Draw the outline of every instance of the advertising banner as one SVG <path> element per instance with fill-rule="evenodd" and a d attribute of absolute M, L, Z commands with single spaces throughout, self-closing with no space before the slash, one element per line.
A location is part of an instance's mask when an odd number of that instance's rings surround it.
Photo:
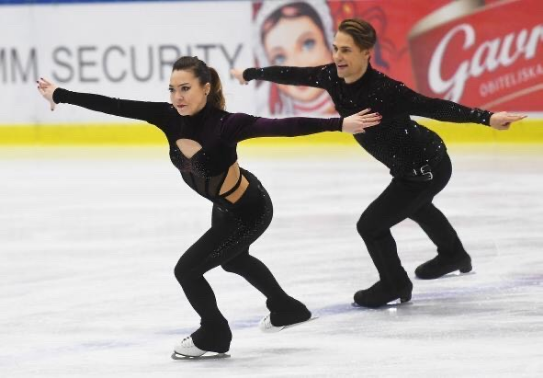
<path fill-rule="evenodd" d="M 543 112 L 543 103 L 537 97 L 543 92 L 543 0 L 450 0 L 414 1 L 392 0 L 339 1 L 322 0 L 302 1 L 263 1 L 253 2 L 253 28 L 255 65 L 260 66 L 274 65 L 307 66 L 325 64 L 330 61 L 334 33 L 342 19 L 357 17 L 369 21 L 376 30 L 378 38 L 372 58 L 372 66 L 427 96 L 449 99 L 469 106 L 500 110 Z M 259 111 L 275 115 L 310 114 L 328 115 L 335 113 L 329 97 L 319 89 L 259 83 Z"/>
<path fill-rule="evenodd" d="M 541 111 L 543 103 L 540 99 L 543 91 L 543 2 L 539 0 L 513 0 L 499 1 L 489 4 L 479 0 L 466 0 L 452 2 L 422 19 L 412 29 L 409 35 L 409 47 L 417 89 L 428 96 L 445 98 L 468 105 L 491 109 L 512 109 L 526 111 Z"/>
<path fill-rule="evenodd" d="M 0 110 L 0 124 L 9 124 L 95 122 L 127 122 L 122 119 L 67 106 L 52 114 L 34 86 L 37 77 L 45 77 L 68 89 L 138 100 L 169 101 L 168 83 L 172 64 L 181 55 L 195 55 L 217 69 L 223 80 L 229 108 L 241 109 L 251 94 L 229 78 L 229 69 L 251 61 L 250 18 L 251 4 L 242 2 L 209 2 L 114 3 L 17 6 L 0 6 Z"/>
<path fill-rule="evenodd" d="M 275 65 L 312 66 L 331 62 L 334 33 L 342 19 L 356 17 L 372 22 L 379 36 L 371 62 L 375 68 L 428 96 L 449 99 L 470 106 L 498 110 L 530 112 L 537 116 L 543 115 L 543 103 L 540 99 L 543 86 L 543 0 L 387 0 L 342 1 L 328 0 L 255 0 L 257 1 L 141 2 L 24 5 L 0 6 L 0 125 L 35 125 L 55 123 L 127 122 L 121 119 L 72 107 L 63 107 L 62 112 L 51 113 L 35 89 L 34 81 L 41 75 L 69 89 L 139 100 L 168 101 L 168 82 L 172 64 L 180 55 L 196 55 L 217 69 L 222 79 L 229 111 L 240 111 L 257 115 L 279 117 L 296 115 L 329 117 L 336 112 L 327 94 L 320 89 L 277 85 L 258 81 L 247 87 L 238 85 L 229 75 L 229 69 Z"/>

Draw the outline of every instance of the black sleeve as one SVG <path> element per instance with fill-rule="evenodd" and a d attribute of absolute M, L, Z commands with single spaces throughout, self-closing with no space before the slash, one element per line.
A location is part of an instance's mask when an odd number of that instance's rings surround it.
<path fill-rule="evenodd" d="M 167 115 L 171 113 L 171 104 L 163 102 L 151 102 L 127 100 L 119 99 L 93 94 L 74 92 L 61 88 L 57 88 L 53 94 L 53 99 L 55 103 L 65 103 L 104 113 L 127 118 L 142 120 L 160 127 L 165 123 Z"/>
<path fill-rule="evenodd" d="M 280 84 L 293 85 L 298 85 L 314 87 L 325 88 L 329 75 L 326 74 L 329 68 L 329 64 L 324 66 L 310 67 L 273 66 L 262 68 L 252 68 L 246 69 L 243 73 L 243 77 L 245 81 L 256 80 L 261 80 L 268 81 Z"/>
<path fill-rule="evenodd" d="M 248 139 L 262 137 L 292 137 L 313 134 L 328 131 L 342 131 L 343 118 L 337 118 L 323 119 L 298 117 L 279 119 L 273 119 L 257 117 L 241 113 L 230 114 L 223 122 L 221 133 L 224 138 L 232 143 Z"/>
<path fill-rule="evenodd" d="M 412 90 L 402 83 L 390 80 L 393 82 L 391 91 L 393 100 L 393 107 L 397 112 L 429 118 L 448 122 L 465 123 L 469 122 L 483 124 L 489 126 L 490 118 L 493 113 L 482 109 L 467 107 L 451 101 L 435 98 L 427 97 Z"/>

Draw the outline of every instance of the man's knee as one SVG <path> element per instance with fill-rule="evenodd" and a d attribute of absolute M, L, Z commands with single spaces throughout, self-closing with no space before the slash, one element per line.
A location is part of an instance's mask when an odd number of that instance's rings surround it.
<path fill-rule="evenodd" d="M 363 214 L 358 221 L 356 225 L 359 235 L 364 239 L 366 239 L 371 238 L 374 233 L 374 228 L 371 221 L 367 215 Z"/>
<path fill-rule="evenodd" d="M 389 231 L 387 227 L 379 223 L 375 218 L 364 213 L 360 218 L 356 225 L 359 235 L 365 240 L 374 240 L 382 237 L 386 235 Z"/>

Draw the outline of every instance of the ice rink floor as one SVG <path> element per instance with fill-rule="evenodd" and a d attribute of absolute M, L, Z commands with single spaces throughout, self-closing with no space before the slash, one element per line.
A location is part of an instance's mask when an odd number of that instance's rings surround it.
<path fill-rule="evenodd" d="M 393 228 L 401 258 L 415 285 L 411 303 L 372 310 L 351 307 L 353 292 L 372 285 L 378 276 L 354 225 L 364 209 L 389 183 L 387 168 L 351 146 L 341 152 L 323 148 L 296 156 L 279 149 L 239 148 L 240 164 L 260 178 L 274 200 L 275 216 L 269 230 L 254 244 L 251 252 L 267 264 L 286 290 L 303 301 L 320 319 L 276 334 L 262 334 L 257 327 L 259 319 L 267 313 L 263 297 L 240 277 L 217 269 L 205 275 L 215 290 L 219 305 L 232 327 L 234 336 L 228 358 L 175 361 L 169 358 L 174 344 L 197 328 L 199 322 L 172 273 L 179 256 L 209 227 L 211 204 L 187 188 L 163 149 L 146 148 L 94 149 L 1 149 L 0 154 L 0 377 L 128 377 L 133 378 L 268 377 L 543 377 L 543 145 L 520 149 L 503 146 L 449 149 L 455 168 L 451 182 L 435 201 L 457 230 L 473 260 L 474 272 L 463 276 L 453 275 L 432 281 L 417 280 L 413 273 L 416 266 L 435 255 L 434 247 L 422 231 L 410 220 Z"/>

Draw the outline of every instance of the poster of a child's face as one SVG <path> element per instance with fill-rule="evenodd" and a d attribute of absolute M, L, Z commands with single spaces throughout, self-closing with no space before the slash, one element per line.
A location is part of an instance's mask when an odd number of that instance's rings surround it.
<path fill-rule="evenodd" d="M 306 4 L 287 5 L 272 14 L 264 24 L 262 30 L 262 42 L 267 58 L 271 65 L 286 66 L 316 66 L 329 63 L 332 59 L 331 53 L 325 38 L 321 21 L 311 7 Z M 317 88 L 286 86 L 279 85 L 279 89 L 283 92 L 300 101 L 311 101 L 316 98 L 321 90 Z"/>
<path fill-rule="evenodd" d="M 294 66 L 303 67 L 318 66 L 332 63 L 332 55 L 334 35 L 338 25 L 343 20 L 349 18 L 361 18 L 371 23 L 377 31 L 378 38 L 371 59 L 372 66 L 388 75 L 409 85 L 413 85 L 413 76 L 407 41 L 407 37 L 411 29 L 421 18 L 453 1 L 454 0 L 414 0 L 408 12 L 403 5 L 405 0 L 367 0 L 361 1 L 341 0 L 264 0 L 253 2 L 253 20 L 256 64 L 260 67 L 272 66 Z M 335 109 L 327 93 L 321 89 L 259 82 L 258 108 L 265 114 L 290 116 L 294 115 L 311 116 L 330 116 L 335 114 Z"/>
<path fill-rule="evenodd" d="M 257 58 L 260 66 L 315 66 L 324 65 L 332 62 L 331 46 L 333 35 L 333 26 L 329 10 L 326 1 L 263 1 L 256 20 L 256 28 L 259 38 L 259 45 L 257 49 Z M 335 113 L 331 100 L 326 92 L 319 88 L 271 84 L 269 91 L 269 110 L 271 114 L 298 115 L 304 114 L 325 115 L 330 115 Z"/>

